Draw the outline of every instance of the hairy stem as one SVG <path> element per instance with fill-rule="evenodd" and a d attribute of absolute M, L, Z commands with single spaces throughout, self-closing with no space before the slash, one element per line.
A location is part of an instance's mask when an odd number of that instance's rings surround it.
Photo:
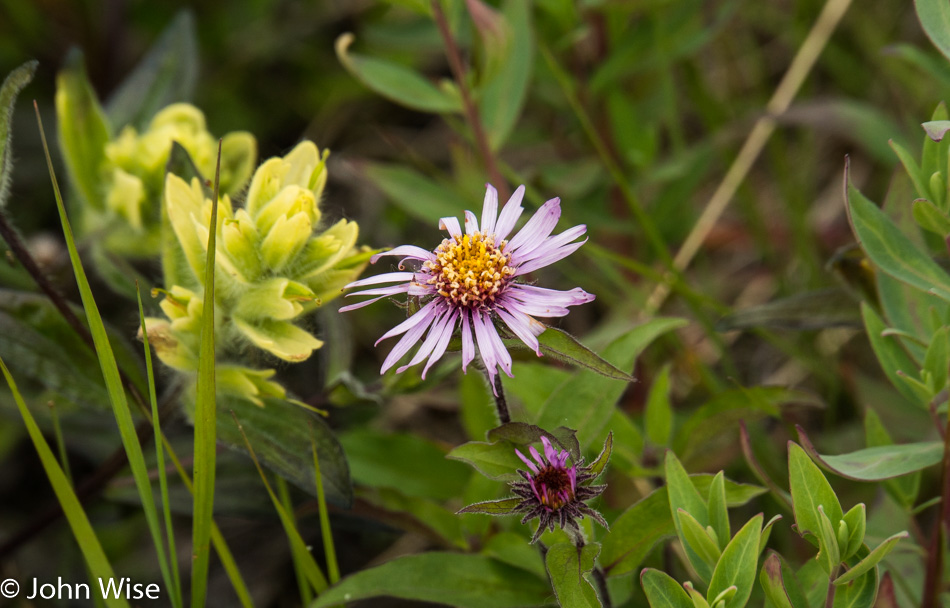
<path fill-rule="evenodd" d="M 943 556 L 947 530 L 950 525 L 950 415 L 948 415 L 943 435 L 944 445 L 942 464 L 942 497 L 940 514 L 934 523 L 934 531 L 932 535 L 932 541 L 928 549 L 922 608 L 936 608 L 939 604 L 939 599 L 943 586 Z"/>
<path fill-rule="evenodd" d="M 493 383 L 496 410 L 501 424 L 506 424 L 511 422 L 510 414 L 501 380 L 500 374 L 495 376 L 493 381 L 490 377 L 489 381 Z"/>
<path fill-rule="evenodd" d="M 610 596 L 605 573 L 601 567 L 597 566 L 592 570 L 592 576 L 598 592 L 603 608 L 612 608 L 613 604 Z"/>
<path fill-rule="evenodd" d="M 466 118 L 472 130 L 476 146 L 491 180 L 498 191 L 501 200 L 506 200 L 511 193 L 504 180 L 496 162 L 476 106 L 469 91 L 465 76 L 465 69 L 459 48 L 452 34 L 444 13 L 438 0 L 433 0 L 432 5 L 433 17 L 443 40 L 449 65 L 458 86 Z"/>

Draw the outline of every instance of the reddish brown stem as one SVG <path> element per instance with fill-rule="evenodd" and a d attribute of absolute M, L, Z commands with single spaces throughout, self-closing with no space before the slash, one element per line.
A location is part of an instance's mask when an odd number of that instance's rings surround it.
<path fill-rule="evenodd" d="M 465 76 L 466 72 L 459 48 L 452 34 L 439 0 L 432 0 L 433 17 L 443 40 L 449 65 L 458 86 L 466 118 L 472 130 L 476 146 L 488 173 L 491 181 L 498 191 L 500 199 L 504 201 L 509 197 L 510 191 L 498 168 L 476 106 L 473 101 L 467 85 Z"/>
<path fill-rule="evenodd" d="M 944 442 L 944 449 L 942 465 L 942 498 L 940 514 L 934 524 L 934 531 L 928 553 L 926 568 L 926 574 L 922 604 L 922 608 L 937 608 L 943 585 L 943 556 L 947 530 L 950 525 L 950 415 L 948 415 L 943 436 Z"/>

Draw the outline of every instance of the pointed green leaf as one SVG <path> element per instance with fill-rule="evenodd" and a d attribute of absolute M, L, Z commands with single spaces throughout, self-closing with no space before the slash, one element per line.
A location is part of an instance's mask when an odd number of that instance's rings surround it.
<path fill-rule="evenodd" d="M 819 554 L 817 558 L 826 572 L 831 574 L 841 561 L 841 555 L 836 532 L 834 526 L 825 512 L 822 505 L 818 505 L 819 525 L 818 531 L 819 547 Z"/>
<path fill-rule="evenodd" d="M 847 543 L 843 545 L 839 542 L 839 547 L 842 553 L 842 559 L 845 560 L 856 554 L 863 544 L 866 530 L 866 508 L 864 503 L 859 503 L 843 515 L 842 522 L 847 525 L 848 534 Z"/>
<path fill-rule="evenodd" d="M 734 585 L 737 591 L 725 602 L 725 608 L 743 608 L 750 596 L 756 575 L 759 552 L 759 545 L 763 516 L 759 514 L 747 522 L 736 534 L 725 548 L 711 578 L 706 600 L 714 599 Z M 711 600 L 710 605 L 716 605 Z"/>
<path fill-rule="evenodd" d="M 848 570 L 843 574 L 834 580 L 834 585 L 842 585 L 850 582 L 856 579 L 877 565 L 894 547 L 900 540 L 909 536 L 908 532 L 900 532 L 886 539 L 866 556 Z"/>
<path fill-rule="evenodd" d="M 688 475 L 672 451 L 668 451 L 665 460 L 665 471 L 669 500 L 669 505 L 677 533 L 683 543 L 688 559 L 704 582 L 708 582 L 713 570 L 714 564 L 707 563 L 700 555 L 699 551 L 686 541 L 686 535 L 682 515 L 684 511 L 690 514 L 703 528 L 709 523 L 706 503 L 704 499 L 692 483 Z"/>
<path fill-rule="evenodd" d="M 636 380 L 628 373 L 623 371 L 586 347 L 565 331 L 552 327 L 548 327 L 538 338 L 543 355 L 552 357 L 578 367 L 582 367 L 598 373 L 608 378 L 630 382 Z M 518 339 L 505 339 L 505 343 L 508 348 L 524 349 L 528 347 Z"/>
<path fill-rule="evenodd" d="M 879 576 L 879 568 L 875 565 L 852 581 L 835 587 L 835 594 L 833 608 L 873 608 L 877 596 Z M 863 546 L 861 551 L 846 562 L 846 567 L 853 568 L 869 553 Z M 828 577 L 823 577 L 822 584 L 821 597 L 824 599 L 828 583 Z"/>
<path fill-rule="evenodd" d="M 681 586 L 668 575 L 655 569 L 648 568 L 643 570 L 640 577 L 641 585 L 651 607 L 652 608 L 693 608 L 693 602 Z"/>
<path fill-rule="evenodd" d="M 919 491 L 921 473 L 918 472 L 886 480 L 885 487 L 890 494 L 901 504 L 908 508 L 912 507 L 916 501 Z M 866 444 L 868 448 L 894 445 L 894 443 L 877 414 L 869 407 L 866 411 L 864 423 L 866 440 Z"/>
<path fill-rule="evenodd" d="M 98 209 L 103 207 L 100 168 L 104 158 L 106 144 L 110 139 L 111 128 L 87 77 L 81 52 L 74 50 L 68 56 L 64 67 L 57 76 L 57 88 L 55 100 L 60 148 L 72 183 L 85 204 Z"/>
<path fill-rule="evenodd" d="M 891 220 L 886 214 L 854 187 L 848 177 L 847 186 L 847 193 L 849 216 L 854 230 L 863 248 L 873 262 L 882 270 L 897 279 L 925 292 L 932 293 L 946 300 L 950 300 L 950 276 L 926 254 L 918 249 L 914 244 Z"/>
<path fill-rule="evenodd" d="M 829 519 L 838 522 L 842 517 L 843 513 L 836 495 L 825 477 L 800 446 L 790 441 L 788 445 L 788 454 L 790 487 L 793 504 L 793 511 L 798 531 L 802 535 L 809 533 L 817 537 L 820 532 L 820 513 L 818 507 L 822 506 Z"/>
<path fill-rule="evenodd" d="M 608 435 L 601 452 L 595 460 L 590 465 L 590 471 L 594 476 L 595 479 L 601 475 L 609 461 L 612 452 L 613 440 L 613 430 Z"/>
<path fill-rule="evenodd" d="M 709 604 L 704 596 L 700 592 L 695 589 L 690 581 L 683 582 L 683 588 L 685 589 L 693 603 L 694 608 L 710 608 Z"/>
<path fill-rule="evenodd" d="M 808 608 L 808 602 L 794 573 L 785 561 L 778 553 L 771 551 L 763 564 L 759 579 L 766 596 L 775 608 Z"/>
<path fill-rule="evenodd" d="M 452 95 L 437 87 L 413 70 L 393 62 L 352 53 L 348 50 L 355 38 L 350 32 L 340 36 L 335 43 L 336 54 L 343 66 L 356 78 L 375 92 L 398 104 L 408 108 L 424 112 L 439 113 L 456 113 L 462 110 L 460 98 L 456 95 Z"/>
<path fill-rule="evenodd" d="M 913 204 L 913 216 L 915 220 L 921 227 L 934 233 L 943 238 L 950 235 L 950 217 L 930 201 L 926 199 L 916 199 Z"/>
<path fill-rule="evenodd" d="M 943 454 L 943 443 L 938 441 L 875 447 L 862 449 L 848 454 L 836 455 L 819 455 L 807 435 L 800 430 L 802 445 L 812 458 L 828 470 L 843 477 L 859 481 L 876 481 L 904 475 L 930 467 L 940 462 Z"/>
<path fill-rule="evenodd" d="M 891 383 L 898 391 L 912 402 L 923 405 L 918 395 L 901 380 L 899 373 L 914 374 L 918 366 L 903 349 L 899 341 L 894 337 L 882 335 L 886 328 L 884 322 L 868 304 L 862 302 L 861 309 L 867 335 L 879 363 Z"/>
<path fill-rule="evenodd" d="M 502 499 L 477 503 L 465 507 L 459 510 L 457 514 L 470 513 L 480 513 L 492 515 L 507 515 L 512 513 L 515 508 L 524 500 L 519 497 Z"/>
<path fill-rule="evenodd" d="M 707 502 L 709 525 L 714 529 L 719 542 L 720 548 L 724 548 L 731 537 L 731 533 L 726 503 L 725 484 L 724 472 L 720 471 L 713 479 L 709 489 Z"/>
<path fill-rule="evenodd" d="M 397 558 L 378 566 L 362 570 L 345 578 L 319 597 L 309 608 L 325 608 L 369 598 L 390 597 L 452 605 L 461 608 L 515 608 L 544 605 L 551 596 L 551 589 L 547 581 L 525 575 L 524 571 L 485 556 L 443 552 L 429 552 Z"/>
<path fill-rule="evenodd" d="M 559 605 L 581 608 L 601 608 L 601 603 L 594 589 L 585 576 L 593 569 L 595 560 L 600 551 L 600 545 L 596 543 L 578 547 L 569 542 L 562 542 L 554 545 L 548 549 L 545 562 Z"/>
<path fill-rule="evenodd" d="M 718 543 L 694 517 L 682 509 L 678 509 L 677 515 L 682 532 L 681 541 L 687 546 L 710 568 L 714 568 L 720 558 L 721 553 Z"/>
<path fill-rule="evenodd" d="M 945 57 L 950 58 L 950 6 L 940 0 L 914 0 L 918 18 L 925 32 L 933 44 Z"/>
<path fill-rule="evenodd" d="M 931 390 L 935 395 L 947 387 L 948 373 L 950 366 L 950 327 L 944 326 L 937 330 L 933 335 L 923 363 L 923 369 L 929 373 L 932 379 Z"/>

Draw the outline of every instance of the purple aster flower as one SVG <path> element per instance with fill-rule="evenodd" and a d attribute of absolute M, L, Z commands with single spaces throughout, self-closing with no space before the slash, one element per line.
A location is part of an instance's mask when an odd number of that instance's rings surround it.
<path fill-rule="evenodd" d="M 433 252 L 411 245 L 403 245 L 372 257 L 373 264 L 382 256 L 400 256 L 399 272 L 386 273 L 351 283 L 346 288 L 391 284 L 348 294 L 377 297 L 339 309 L 348 312 L 386 297 L 404 293 L 421 298 L 423 304 L 417 312 L 382 336 L 377 342 L 403 334 L 380 368 L 383 374 L 398 362 L 416 344 L 422 342 L 409 363 L 397 369 L 397 374 L 427 359 L 422 375 L 443 356 L 456 329 L 461 327 L 463 372 L 475 357 L 476 347 L 494 388 L 498 367 L 511 378 L 512 361 L 494 324 L 499 321 L 541 357 L 538 337 L 546 327 L 533 317 L 561 317 L 568 313 L 568 307 L 593 301 L 594 296 L 579 288 L 568 291 L 558 291 L 518 282 L 520 277 L 558 261 L 576 251 L 587 240 L 577 241 L 586 231 L 586 226 L 580 225 L 551 236 L 560 216 L 560 202 L 558 198 L 547 201 L 516 235 L 509 238 L 523 210 L 524 185 L 517 189 L 499 214 L 497 190 L 488 184 L 480 224 L 472 211 L 465 211 L 465 232 L 455 217 L 441 218 L 439 227 L 450 234 Z M 415 269 L 406 270 L 406 261 L 414 263 Z"/>
<path fill-rule="evenodd" d="M 531 542 L 535 543 L 546 529 L 553 531 L 556 523 L 563 529 L 567 526 L 579 531 L 576 520 L 588 515 L 606 528 L 608 524 L 599 513 L 584 502 L 599 495 L 605 490 L 606 485 L 588 485 L 599 474 L 592 471 L 590 466 L 575 464 L 569 467 L 565 464 L 570 454 L 566 450 L 560 451 L 553 447 L 547 437 L 541 436 L 544 452 L 543 458 L 533 446 L 528 446 L 533 461 L 516 449 L 516 453 L 530 471 L 518 470 L 524 481 L 511 482 L 510 486 L 514 494 L 522 499 L 511 511 L 524 513 L 522 524 L 539 517 L 539 526 Z"/>

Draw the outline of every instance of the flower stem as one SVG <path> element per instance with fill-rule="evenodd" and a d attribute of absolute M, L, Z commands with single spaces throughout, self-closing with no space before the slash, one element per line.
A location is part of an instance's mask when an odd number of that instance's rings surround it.
<path fill-rule="evenodd" d="M 465 76 L 465 69 L 458 46 L 452 34 L 439 0 L 433 0 L 432 5 L 433 17 L 445 45 L 448 62 L 458 87 L 467 121 L 471 127 L 476 145 L 491 180 L 497 189 L 501 200 L 506 200 L 509 196 L 510 192 L 496 162 L 478 112 L 470 94 Z"/>
<path fill-rule="evenodd" d="M 596 565 L 592 571 L 592 576 L 596 586 L 603 608 L 612 608 L 612 600 L 611 600 L 605 574 L 602 568 Z"/>
<path fill-rule="evenodd" d="M 942 463 L 942 496 L 940 516 L 936 520 L 934 524 L 934 531 L 928 553 L 923 598 L 921 604 L 922 608 L 937 608 L 943 585 L 943 556 L 947 530 L 950 525 L 950 415 L 948 415 L 945 430 L 943 434 L 944 448 Z"/>
<path fill-rule="evenodd" d="M 495 376 L 494 380 L 489 379 L 493 384 L 496 409 L 501 424 L 506 424 L 511 422 L 510 414 L 501 380 L 500 374 Z"/>
<path fill-rule="evenodd" d="M 839 570 L 839 566 L 836 566 L 833 570 L 830 575 L 826 597 L 825 602 L 825 608 L 831 608 L 833 607 L 836 588 L 833 581 L 837 576 Z"/>

